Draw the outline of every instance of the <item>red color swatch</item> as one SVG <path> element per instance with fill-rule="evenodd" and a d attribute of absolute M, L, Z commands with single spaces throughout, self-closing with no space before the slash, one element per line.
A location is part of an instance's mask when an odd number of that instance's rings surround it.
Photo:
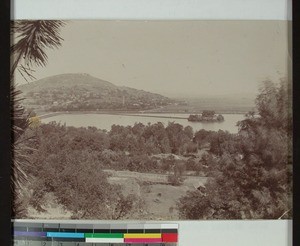
<path fill-rule="evenodd" d="M 162 236 L 162 241 L 165 242 L 178 242 L 178 234 L 176 233 L 163 233 Z"/>

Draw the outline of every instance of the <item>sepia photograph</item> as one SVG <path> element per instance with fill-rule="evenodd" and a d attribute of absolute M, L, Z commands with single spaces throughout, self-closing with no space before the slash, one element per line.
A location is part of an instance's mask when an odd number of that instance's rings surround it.
<path fill-rule="evenodd" d="M 13 216 L 17 219 L 61 219 L 146 220 L 164 221 L 175 220 L 227 220 L 292 219 L 292 203 L 292 82 L 289 74 L 291 63 L 288 52 L 289 46 L 287 21 L 259 20 L 136 21 L 72 20 L 19 20 L 11 23 L 11 78 L 13 82 L 11 88 L 13 129 Z"/>

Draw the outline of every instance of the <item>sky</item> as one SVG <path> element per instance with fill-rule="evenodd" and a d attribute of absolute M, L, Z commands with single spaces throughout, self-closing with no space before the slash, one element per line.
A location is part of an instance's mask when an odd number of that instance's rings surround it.
<path fill-rule="evenodd" d="M 287 76 L 288 39 L 287 41 L 287 21 L 245 21 L 239 20 L 231 21 L 96 21 L 67 21 L 66 26 L 62 28 L 61 35 L 64 40 L 61 47 L 56 50 L 48 50 L 48 65 L 44 68 L 35 68 L 36 72 L 34 76 L 38 79 L 54 75 L 66 73 L 87 73 L 93 76 L 113 83 L 117 85 L 127 86 L 152 92 L 160 93 L 167 96 L 182 96 L 247 95 L 255 95 L 260 82 L 267 79 L 275 81 Z M 17 84 L 27 83 L 21 76 L 16 76 Z"/>

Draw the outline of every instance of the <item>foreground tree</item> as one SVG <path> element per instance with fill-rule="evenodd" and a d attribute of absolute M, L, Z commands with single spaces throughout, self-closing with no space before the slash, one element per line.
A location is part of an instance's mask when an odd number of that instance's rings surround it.
<path fill-rule="evenodd" d="M 50 20 L 33 21 L 16 21 L 12 23 L 11 28 L 11 34 L 13 39 L 13 43 L 11 47 L 12 62 L 11 73 L 11 77 L 12 79 L 17 69 L 23 77 L 34 78 L 33 73 L 34 72 L 33 67 L 36 66 L 46 66 L 48 58 L 46 51 L 49 49 L 57 48 L 61 45 L 63 40 L 60 36 L 60 29 L 66 24 L 62 21 Z"/>
<path fill-rule="evenodd" d="M 100 151 L 105 142 L 100 140 L 96 142 L 88 136 L 75 138 L 67 142 L 60 141 L 61 134 L 65 131 L 64 127 L 49 126 L 44 129 L 29 120 L 30 115 L 20 103 L 22 99 L 19 92 L 12 87 L 11 116 L 13 128 L 13 141 L 12 190 L 14 195 L 13 206 L 14 217 L 21 218 L 26 217 L 25 193 L 29 194 L 28 203 L 39 211 L 44 211 L 43 205 L 48 204 L 45 200 L 45 193 L 52 193 L 59 203 L 72 212 L 74 218 L 97 218 L 117 219 L 122 218 L 132 211 L 140 208 L 142 203 L 136 197 L 123 195 L 119 186 L 108 184 L 107 175 L 100 170 L 101 166 L 97 161 L 97 157 L 93 153 L 79 150 L 82 145 L 87 146 L 90 151 Z M 34 67 L 47 65 L 47 49 L 58 48 L 63 40 L 58 33 L 65 22 L 59 21 L 17 21 L 12 24 L 11 34 L 14 42 L 11 48 L 12 59 L 11 76 L 11 84 L 13 84 L 14 75 L 18 71 L 26 81 L 34 78 Z M 39 130 L 55 130 L 46 152 L 39 136 Z M 28 128 L 35 128 L 35 139 L 28 141 L 32 138 L 28 136 Z M 75 148 L 67 153 L 64 147 L 69 144 Z M 53 143 L 60 143 L 58 152 Z M 36 153 L 41 154 L 37 157 Z"/>
<path fill-rule="evenodd" d="M 11 48 L 12 63 L 11 72 L 11 103 L 12 139 L 12 191 L 14 199 L 13 200 L 13 216 L 21 217 L 25 216 L 26 210 L 22 205 L 22 187 L 28 180 L 27 174 L 24 170 L 26 166 L 30 165 L 28 158 L 28 143 L 29 139 L 23 138 L 24 131 L 30 126 L 29 115 L 21 104 L 22 99 L 21 92 L 15 89 L 14 82 L 14 75 L 17 70 L 26 80 L 34 78 L 33 73 L 33 66 L 45 66 L 47 62 L 46 50 L 49 48 L 56 48 L 60 46 L 62 39 L 59 35 L 60 28 L 65 24 L 61 21 L 14 21 L 11 26 L 11 34 L 13 41 Z"/>
<path fill-rule="evenodd" d="M 102 167 L 101 163 L 98 159 L 97 151 L 91 152 L 87 150 L 76 150 L 68 149 L 66 142 L 65 148 L 56 148 L 50 153 L 44 148 L 40 149 L 36 155 L 35 164 L 38 168 L 33 173 L 36 179 L 31 185 L 29 189 L 33 190 L 32 199 L 30 199 L 30 205 L 34 207 L 37 211 L 44 212 L 48 204 L 47 195 L 51 194 L 56 203 L 62 205 L 67 211 L 72 212 L 72 219 L 119 219 L 124 218 L 133 212 L 137 213 L 142 209 L 141 202 L 138 197 L 131 195 L 126 196 L 122 194 L 120 186 L 108 183 L 108 174 L 102 171 Z M 54 143 L 50 140 L 40 139 L 46 147 Z M 63 126 L 60 131 L 67 131 Z"/>
<path fill-rule="evenodd" d="M 283 80 L 278 85 L 269 81 L 264 82 L 256 99 L 256 104 L 259 115 L 257 116 L 253 113 L 249 113 L 244 121 L 239 122 L 240 131 L 237 138 L 231 139 L 227 139 L 227 146 L 229 143 L 230 149 L 219 144 L 218 159 L 218 164 L 211 173 L 212 176 L 206 185 L 205 189 L 188 192 L 185 196 L 181 198 L 178 204 L 181 217 L 185 219 L 268 219 L 291 218 L 292 175 L 291 150 L 291 122 L 289 94 L 287 82 Z"/>

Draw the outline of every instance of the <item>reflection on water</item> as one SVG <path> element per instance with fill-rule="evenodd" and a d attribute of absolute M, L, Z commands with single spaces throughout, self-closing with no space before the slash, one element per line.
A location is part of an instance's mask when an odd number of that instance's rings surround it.
<path fill-rule="evenodd" d="M 43 119 L 42 120 L 43 123 L 48 123 L 54 121 L 59 122 L 68 126 L 81 127 L 85 127 L 92 126 L 109 131 L 113 124 L 125 126 L 132 125 L 139 122 L 144 124 L 162 122 L 166 127 L 169 122 L 173 122 L 178 123 L 184 126 L 191 126 L 195 132 L 201 129 L 216 131 L 220 130 L 219 129 L 228 131 L 232 133 L 237 133 L 238 129 L 236 125 L 237 122 L 244 119 L 244 114 L 223 114 L 225 121 L 223 122 L 190 122 L 186 119 L 161 118 L 164 117 L 182 117 L 186 118 L 189 116 L 185 114 L 143 114 L 131 116 L 127 115 L 96 114 L 81 114 L 62 114 Z M 155 117 L 146 117 L 148 116 L 157 116 Z"/>

